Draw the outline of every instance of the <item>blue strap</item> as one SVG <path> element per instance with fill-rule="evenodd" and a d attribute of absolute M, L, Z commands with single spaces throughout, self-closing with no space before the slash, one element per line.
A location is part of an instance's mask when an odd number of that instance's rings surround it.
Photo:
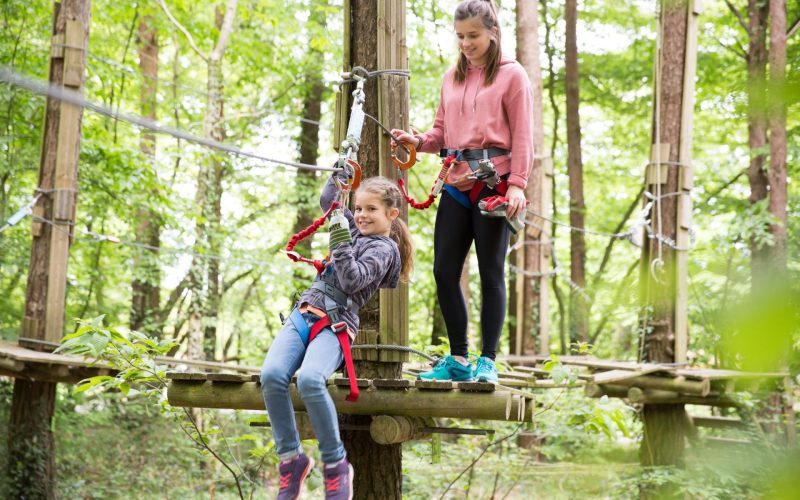
<path fill-rule="evenodd" d="M 299 335 L 304 346 L 308 347 L 310 330 L 301 312 L 296 308 L 292 310 L 289 319 L 295 328 Z"/>
<path fill-rule="evenodd" d="M 445 185 L 444 190 L 456 201 L 461 205 L 468 209 L 471 209 L 472 204 L 470 201 L 469 196 L 451 185 Z"/>

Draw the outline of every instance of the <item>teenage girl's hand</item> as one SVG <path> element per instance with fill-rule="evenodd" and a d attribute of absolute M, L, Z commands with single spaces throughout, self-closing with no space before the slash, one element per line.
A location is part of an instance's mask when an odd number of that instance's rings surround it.
<path fill-rule="evenodd" d="M 410 133 L 399 129 L 392 129 L 391 132 L 393 138 L 392 143 L 392 147 L 396 147 L 398 142 L 406 142 L 411 144 L 416 148 L 418 148 L 420 144 L 420 140 Z"/>
<path fill-rule="evenodd" d="M 510 185 L 505 196 L 508 200 L 508 205 L 506 209 L 506 216 L 510 219 L 516 217 L 525 210 L 528 203 L 523 189 L 515 185 Z"/>

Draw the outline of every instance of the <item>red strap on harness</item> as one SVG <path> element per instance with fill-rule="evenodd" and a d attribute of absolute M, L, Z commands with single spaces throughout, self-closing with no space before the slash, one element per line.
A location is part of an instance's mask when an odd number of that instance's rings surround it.
<path fill-rule="evenodd" d="M 293 250 L 296 244 L 316 232 L 325 222 L 330 213 L 340 205 L 338 201 L 334 201 L 326 212 L 319 218 L 306 228 L 292 236 L 288 242 L 285 250 L 288 257 L 294 262 L 305 262 L 313 265 L 319 274 L 324 270 L 325 264 L 325 260 L 314 260 L 305 258 Z"/>
<path fill-rule="evenodd" d="M 339 341 L 344 357 L 346 370 L 349 381 L 349 386 L 350 392 L 345 399 L 351 402 L 356 402 L 359 396 L 359 390 L 356 381 L 355 371 L 351 352 L 350 339 L 347 327 L 343 322 L 331 325 L 330 318 L 326 315 L 315 322 L 310 331 L 309 336 L 308 344 L 326 327 L 331 326 Z"/>
<path fill-rule="evenodd" d="M 426 201 L 422 202 L 418 202 L 409 196 L 404 182 L 402 178 L 398 178 L 397 182 L 402 194 L 409 205 L 416 209 L 421 210 L 429 208 L 433 203 L 438 195 L 443 185 L 448 172 L 451 165 L 456 158 L 456 155 L 452 155 L 445 158 L 445 159 L 436 180 Z"/>
<path fill-rule="evenodd" d="M 484 181 L 477 181 L 471 189 L 469 194 L 469 198 L 472 204 L 475 204 L 479 200 L 480 194 L 486 184 Z M 504 197 L 507 192 L 508 188 L 508 182 L 502 180 L 495 185 L 494 190 Z"/>

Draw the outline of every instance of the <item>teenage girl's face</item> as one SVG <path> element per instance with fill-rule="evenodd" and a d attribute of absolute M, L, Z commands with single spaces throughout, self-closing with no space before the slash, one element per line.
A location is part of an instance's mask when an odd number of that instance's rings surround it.
<path fill-rule="evenodd" d="M 355 199 L 355 210 L 354 217 L 357 227 L 361 234 L 366 236 L 375 235 L 389 236 L 392 222 L 399 214 L 399 208 L 387 208 L 382 201 L 380 195 L 366 191 L 357 191 Z"/>
<path fill-rule="evenodd" d="M 472 17 L 459 21 L 455 21 L 455 30 L 458 42 L 458 47 L 472 65 L 479 66 L 486 64 L 488 57 L 488 51 L 492 41 L 496 32 L 496 28 L 486 29 L 479 17 Z"/>

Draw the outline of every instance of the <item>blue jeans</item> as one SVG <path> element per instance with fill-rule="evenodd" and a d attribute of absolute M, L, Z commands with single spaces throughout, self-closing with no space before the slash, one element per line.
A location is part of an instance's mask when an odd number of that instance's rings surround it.
<path fill-rule="evenodd" d="M 333 463 L 345 458 L 345 450 L 340 438 L 337 413 L 331 397 L 326 388 L 326 381 L 343 362 L 343 354 L 337 337 L 329 327 L 322 330 L 306 349 L 291 321 L 287 320 L 266 354 L 260 377 L 262 391 L 279 457 L 284 460 L 302 452 L 294 414 L 294 409 L 288 389 L 292 377 L 299 367 L 297 387 L 319 442 L 319 449 L 323 463 Z M 319 318 L 313 314 L 305 313 L 303 317 L 310 328 Z"/>

